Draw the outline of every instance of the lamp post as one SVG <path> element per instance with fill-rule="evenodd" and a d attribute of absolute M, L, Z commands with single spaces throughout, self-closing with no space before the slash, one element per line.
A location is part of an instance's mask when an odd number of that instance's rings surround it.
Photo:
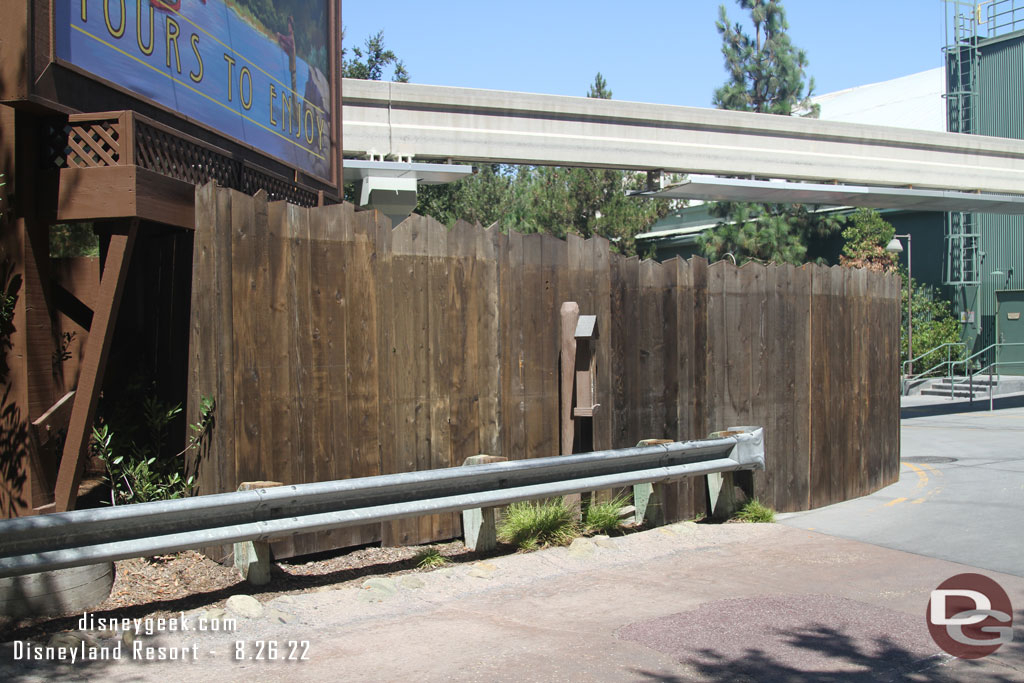
<path fill-rule="evenodd" d="M 913 374 L 912 330 L 912 295 L 911 246 L 911 236 L 909 233 L 902 235 L 894 235 L 886 247 L 886 251 L 899 254 L 903 252 L 903 247 L 899 238 L 905 238 L 907 241 L 907 252 L 908 274 L 907 284 L 908 298 L 908 312 L 907 317 L 908 339 L 908 376 Z"/>

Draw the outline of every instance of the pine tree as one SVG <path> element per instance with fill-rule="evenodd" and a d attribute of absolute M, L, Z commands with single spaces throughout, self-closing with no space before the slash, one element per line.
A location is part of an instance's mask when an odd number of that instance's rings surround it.
<path fill-rule="evenodd" d="M 352 48 L 353 59 L 346 59 L 347 48 L 341 47 L 342 77 L 369 80 L 382 80 L 385 66 L 393 65 L 393 72 L 391 80 L 395 82 L 409 82 L 409 74 L 402 60 L 398 59 L 394 52 L 384 46 L 383 31 L 379 31 L 365 40 L 363 48 L 356 47 Z M 344 31 L 342 31 L 342 43 L 344 46 Z"/>
<path fill-rule="evenodd" d="M 646 178 L 641 174 L 612 169 L 545 167 L 520 169 L 520 179 L 525 206 L 518 216 L 519 221 L 515 228 L 524 232 L 547 232 L 563 238 L 570 233 L 586 238 L 598 235 L 609 239 L 617 251 L 630 255 L 635 253 L 634 237 L 668 212 L 665 203 L 628 197 L 624 194 L 629 189 L 642 189 Z M 599 71 L 587 91 L 587 97 L 597 99 L 612 99 L 612 93 L 605 78 Z"/>
<path fill-rule="evenodd" d="M 809 99 L 813 90 L 813 78 L 805 80 L 808 63 L 806 53 L 792 45 L 787 33 L 789 26 L 780 0 L 736 0 L 740 7 L 749 12 L 755 35 L 749 36 L 740 23 L 730 23 L 725 7 L 721 6 L 716 28 L 722 37 L 722 52 L 729 78 L 714 94 L 713 103 L 717 108 L 788 116 L 803 110 L 804 115 L 817 116 L 817 105 L 811 106 Z M 830 236 L 842 226 L 836 218 L 821 216 L 800 205 L 773 205 L 720 202 L 710 207 L 710 213 L 721 220 L 717 227 L 699 237 L 699 243 L 705 255 L 716 260 L 731 252 L 740 262 L 747 260 L 798 264 L 805 262 L 811 238 Z"/>
<path fill-rule="evenodd" d="M 589 88 L 587 95 L 588 98 L 604 99 L 612 99 L 612 91 L 608 87 L 607 81 L 604 78 L 600 72 L 597 72 L 594 82 Z"/>
<path fill-rule="evenodd" d="M 780 0 L 736 0 L 741 8 L 749 11 L 754 28 L 754 37 L 747 35 L 740 23 L 730 24 L 725 7 L 721 5 L 716 27 L 723 40 L 722 52 L 730 79 L 714 93 L 713 106 L 722 109 L 788 115 L 801 108 L 809 109 L 809 100 L 814 88 L 813 77 L 805 84 L 805 76 L 808 63 L 805 51 L 792 46 L 787 31 L 789 26 Z"/>

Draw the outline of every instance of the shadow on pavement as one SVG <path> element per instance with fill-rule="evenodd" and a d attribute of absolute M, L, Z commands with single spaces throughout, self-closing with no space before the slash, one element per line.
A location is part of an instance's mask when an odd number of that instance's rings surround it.
<path fill-rule="evenodd" d="M 970 402 L 955 402 L 901 407 L 900 418 L 905 419 L 985 411 L 989 411 L 989 403 L 987 399 Z M 993 409 L 1019 408 L 1024 406 L 1024 395 L 1015 395 L 999 398 L 993 400 Z"/>
<path fill-rule="evenodd" d="M 813 608 L 813 600 L 769 598 L 766 610 L 758 610 L 758 600 L 719 601 L 713 611 L 704 608 L 666 618 L 636 623 L 619 631 L 618 635 L 669 655 L 685 666 L 688 673 L 678 676 L 635 668 L 631 673 L 642 679 L 665 681 L 703 681 L 775 683 L 842 683 L 886 681 L 910 681 L 999 683 L 1022 680 L 1024 672 L 1024 646 L 1016 641 L 1003 646 L 996 654 L 977 660 L 959 660 L 944 654 L 927 633 L 923 614 L 918 618 L 832 596 L 816 596 L 823 603 L 816 617 L 806 608 Z M 1018 610 L 1014 624 L 1021 625 L 1024 611 Z"/>

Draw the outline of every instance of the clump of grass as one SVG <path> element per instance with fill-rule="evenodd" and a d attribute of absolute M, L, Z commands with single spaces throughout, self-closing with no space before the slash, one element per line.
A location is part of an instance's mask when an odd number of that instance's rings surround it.
<path fill-rule="evenodd" d="M 584 526 L 588 532 L 608 535 L 619 530 L 622 525 L 620 511 L 629 501 L 629 496 L 621 495 L 609 501 L 601 502 L 592 502 L 588 505 L 584 519 Z"/>
<path fill-rule="evenodd" d="M 578 528 L 571 511 L 560 497 L 552 500 L 539 502 L 519 502 L 510 504 L 497 531 L 498 538 L 504 542 L 511 543 L 524 550 L 553 545 L 568 545 L 578 534 Z"/>
<path fill-rule="evenodd" d="M 745 522 L 762 523 L 769 523 L 774 522 L 774 510 L 764 505 L 758 499 L 754 499 L 746 502 L 735 514 L 734 519 Z"/>
<path fill-rule="evenodd" d="M 451 561 L 436 548 L 430 546 L 419 551 L 413 558 L 417 568 L 422 569 L 434 569 L 448 564 Z"/>

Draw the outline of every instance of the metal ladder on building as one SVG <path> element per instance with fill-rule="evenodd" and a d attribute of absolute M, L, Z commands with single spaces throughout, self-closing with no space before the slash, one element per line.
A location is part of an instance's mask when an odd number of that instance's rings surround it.
<path fill-rule="evenodd" d="M 947 127 L 950 132 L 973 134 L 977 132 L 980 102 L 978 85 L 980 74 L 979 31 L 983 22 L 983 4 L 958 0 L 947 0 L 946 25 L 947 44 L 943 51 L 946 64 L 947 91 L 944 95 L 947 107 Z M 973 214 L 957 212 L 947 214 L 945 224 L 945 245 L 944 284 L 960 287 L 979 284 L 982 251 L 979 218 Z"/>

